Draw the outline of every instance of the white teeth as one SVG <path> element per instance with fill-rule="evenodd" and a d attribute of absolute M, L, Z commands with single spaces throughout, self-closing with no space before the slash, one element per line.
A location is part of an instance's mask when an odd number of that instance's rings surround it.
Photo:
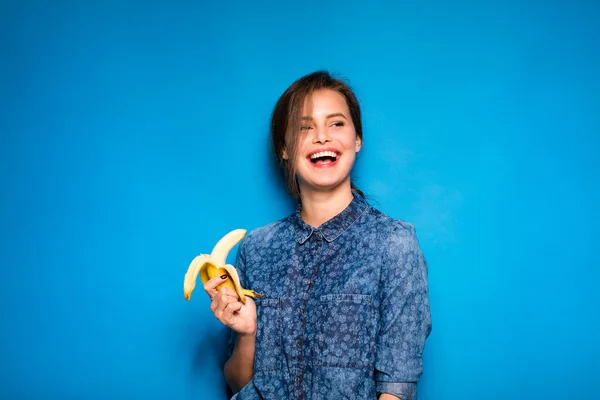
<path fill-rule="evenodd" d="M 331 151 L 322 151 L 324 152 L 319 152 L 314 154 L 310 156 L 311 161 L 312 160 L 323 157 L 328 157 L 337 158 L 337 154 L 335 152 Z"/>

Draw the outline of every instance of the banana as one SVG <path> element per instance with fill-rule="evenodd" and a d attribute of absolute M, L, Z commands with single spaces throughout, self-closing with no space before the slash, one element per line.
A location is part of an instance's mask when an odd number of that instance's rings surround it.
<path fill-rule="evenodd" d="M 198 275 L 199 273 L 203 284 L 210 279 L 227 273 L 229 279 L 217 286 L 217 291 L 223 287 L 229 287 L 235 290 L 244 305 L 246 302 L 246 295 L 257 299 L 264 296 L 252 290 L 242 289 L 237 271 L 233 265 L 225 264 L 227 256 L 230 251 L 246 234 L 246 230 L 242 229 L 237 229 L 230 232 L 218 241 L 214 247 L 210 255 L 205 254 L 201 254 L 195 257 L 190 264 L 184 279 L 184 299 L 189 300 L 195 287 Z"/>

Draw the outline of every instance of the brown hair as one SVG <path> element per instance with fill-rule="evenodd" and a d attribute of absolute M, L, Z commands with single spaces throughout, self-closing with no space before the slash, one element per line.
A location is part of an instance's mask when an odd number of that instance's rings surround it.
<path fill-rule="evenodd" d="M 284 172 L 288 189 L 294 198 L 299 199 L 299 189 L 296 177 L 295 163 L 297 156 L 297 140 L 301 124 L 302 113 L 307 97 L 317 90 L 322 89 L 329 89 L 337 92 L 343 96 L 348 106 L 357 137 L 362 140 L 362 126 L 360 105 L 352 89 L 349 84 L 340 79 L 334 77 L 326 71 L 316 71 L 297 80 L 283 93 L 277 102 L 271 117 L 270 133 L 273 150 Z M 364 193 L 351 184 L 352 189 L 363 197 Z M 283 158 L 284 149 L 287 153 L 288 159 Z"/>

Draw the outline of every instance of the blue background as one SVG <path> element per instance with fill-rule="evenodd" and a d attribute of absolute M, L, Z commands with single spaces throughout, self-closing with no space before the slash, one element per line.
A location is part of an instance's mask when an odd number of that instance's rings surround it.
<path fill-rule="evenodd" d="M 0 397 L 10 399 L 153 399 L 176 398 L 225 399 L 220 365 L 226 356 L 224 330 L 210 312 L 208 298 L 199 290 L 188 303 L 183 298 L 182 279 L 193 256 L 210 251 L 220 237 L 234 228 L 252 229 L 288 215 L 294 205 L 282 188 L 267 145 L 269 115 L 278 97 L 292 81 L 321 67 L 349 78 L 364 106 L 365 143 L 353 176 L 374 207 L 414 224 L 429 265 L 433 330 L 425 350 L 425 372 L 419 384 L 420 400 L 598 398 L 600 307 L 598 240 L 600 161 L 600 5 L 591 1 L 330 2 L 310 1 L 286 5 L 275 2 L 2 2 L 0 6 L 0 185 L 1 269 Z"/>

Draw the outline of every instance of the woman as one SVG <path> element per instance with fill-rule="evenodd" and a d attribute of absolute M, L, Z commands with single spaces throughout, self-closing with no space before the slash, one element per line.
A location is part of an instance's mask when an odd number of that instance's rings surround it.
<path fill-rule="evenodd" d="M 361 193 L 352 185 L 350 175 L 356 156 L 362 145 L 361 109 L 349 85 L 321 71 L 303 77 L 292 84 L 279 99 L 272 116 L 271 135 L 274 150 L 287 176 L 289 189 L 298 204 L 296 212 L 286 218 L 250 232 L 239 246 L 236 264 L 243 287 L 265 294 L 264 298 L 242 304 L 234 291 L 228 289 L 214 290 L 227 276 L 214 278 L 206 283 L 204 288 L 212 300 L 211 309 L 219 320 L 232 329 L 231 354 L 224 368 L 225 377 L 237 399 L 349 399 L 416 400 L 416 383 L 422 372 L 422 352 L 431 328 L 428 297 L 427 264 L 422 254 L 412 225 L 389 217 L 368 205 Z"/>

